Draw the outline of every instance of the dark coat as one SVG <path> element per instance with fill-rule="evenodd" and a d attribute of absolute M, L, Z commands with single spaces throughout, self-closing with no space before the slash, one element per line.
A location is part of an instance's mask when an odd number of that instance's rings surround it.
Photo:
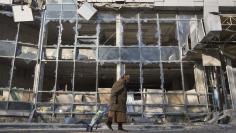
<path fill-rule="evenodd" d="M 117 111 L 126 113 L 127 107 L 126 108 L 127 94 L 127 90 L 126 83 L 124 79 L 120 79 L 114 83 L 112 87 L 110 101 L 110 111 Z"/>

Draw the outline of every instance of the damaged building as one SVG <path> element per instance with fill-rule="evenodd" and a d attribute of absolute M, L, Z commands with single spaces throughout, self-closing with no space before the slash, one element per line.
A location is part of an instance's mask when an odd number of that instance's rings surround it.
<path fill-rule="evenodd" d="M 0 0 L 0 117 L 1 122 L 27 122 L 30 117 L 33 122 L 59 123 L 63 122 L 65 117 L 72 116 L 82 119 L 90 118 L 100 109 L 106 107 L 108 103 L 112 85 L 124 72 L 132 76 L 128 85 L 127 111 L 128 123 L 132 123 L 144 121 L 161 124 L 168 123 L 181 123 L 213 121 L 214 117 L 218 120 L 224 116 L 233 116 L 236 105 L 236 45 L 236 1 L 232 0 L 44 0 Z M 32 111 L 35 115 L 31 118 Z"/>

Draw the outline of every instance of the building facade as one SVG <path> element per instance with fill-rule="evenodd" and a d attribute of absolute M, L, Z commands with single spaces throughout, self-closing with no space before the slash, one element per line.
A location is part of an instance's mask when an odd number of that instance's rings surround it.
<path fill-rule="evenodd" d="M 124 73 L 129 74 L 131 78 L 128 88 L 127 111 L 129 117 L 128 122 L 138 122 L 144 118 L 156 123 L 206 121 L 212 119 L 214 111 L 228 115 L 226 111 L 234 111 L 236 103 L 235 76 L 235 45 L 236 19 L 235 10 L 236 2 L 232 0 L 225 1 L 215 0 L 204 1 L 186 0 L 182 1 L 174 0 L 151 0 L 147 1 L 111 0 L 77 0 L 48 0 L 32 8 L 33 0 L 30 5 L 33 10 L 34 21 L 28 22 L 14 22 L 12 9 L 11 5 L 4 4 L 0 6 L 0 82 L 1 95 L 0 100 L 0 115 L 5 118 L 28 118 L 32 112 L 37 112 L 37 116 L 33 117 L 35 122 L 62 122 L 65 116 L 75 116 L 83 119 L 90 118 L 97 110 L 102 109 L 108 104 L 110 92 L 113 83 Z M 87 20 L 90 12 L 95 7 L 97 13 Z M 83 5 L 87 5 L 84 10 L 84 14 L 78 12 Z"/>

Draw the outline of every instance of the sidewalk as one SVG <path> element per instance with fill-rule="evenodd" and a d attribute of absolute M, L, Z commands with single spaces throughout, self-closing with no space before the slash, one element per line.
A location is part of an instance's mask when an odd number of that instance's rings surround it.
<path fill-rule="evenodd" d="M 127 133 L 235 133 L 236 131 L 236 126 L 226 125 L 195 125 L 191 126 L 189 125 L 125 125 L 124 128 L 129 130 L 129 132 Z M 0 132 L 9 133 L 75 133 L 84 132 L 87 130 L 81 125 L 68 125 L 56 124 L 52 125 L 42 124 L 0 124 Z M 113 131 L 108 130 L 106 126 L 104 125 L 103 125 L 97 130 L 94 129 L 94 132 L 99 133 L 114 133 L 118 132 L 119 133 L 125 133 L 123 132 L 117 131 L 117 126 L 115 125 L 113 126 L 114 130 L 115 131 Z"/>

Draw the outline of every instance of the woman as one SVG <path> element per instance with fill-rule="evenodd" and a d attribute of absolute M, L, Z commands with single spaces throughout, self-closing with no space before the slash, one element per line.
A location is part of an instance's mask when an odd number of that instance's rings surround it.
<path fill-rule="evenodd" d="M 122 124 L 126 122 L 126 112 L 127 108 L 126 104 L 127 96 L 127 83 L 129 82 L 130 76 L 125 74 L 117 81 L 113 84 L 111 92 L 110 103 L 110 109 L 108 115 L 108 119 L 107 123 L 106 123 L 109 129 L 113 130 L 112 127 L 112 121 L 118 123 L 118 130 L 126 131 L 128 131 L 123 129 Z"/>

